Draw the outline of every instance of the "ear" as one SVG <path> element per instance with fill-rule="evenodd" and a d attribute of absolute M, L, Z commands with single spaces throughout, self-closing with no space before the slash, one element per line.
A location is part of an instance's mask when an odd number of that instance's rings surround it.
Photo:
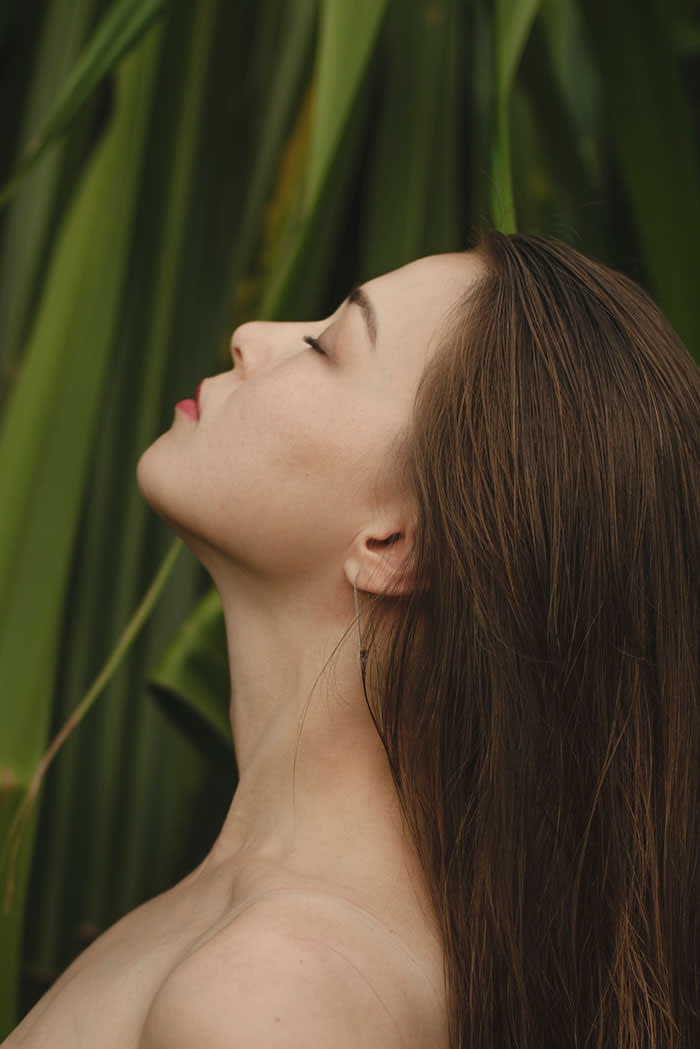
<path fill-rule="evenodd" d="M 401 530 L 397 530 L 394 523 L 385 527 L 373 527 L 362 532 L 355 538 L 344 565 L 345 575 L 350 584 L 370 593 L 397 596 L 411 593 L 416 586 L 411 561 L 411 556 L 415 539 L 415 523 L 404 524 Z"/>

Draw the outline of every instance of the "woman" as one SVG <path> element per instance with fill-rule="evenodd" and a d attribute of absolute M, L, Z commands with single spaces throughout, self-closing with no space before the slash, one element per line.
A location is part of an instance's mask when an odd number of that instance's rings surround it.
<path fill-rule="evenodd" d="M 233 371 L 203 381 L 195 401 L 180 402 L 172 427 L 141 458 L 137 479 L 146 498 L 201 559 L 221 592 L 229 641 L 232 725 L 241 780 L 220 835 L 205 862 L 178 886 L 124 918 L 81 956 L 10 1038 L 6 1046 L 139 1046 L 143 1049 L 321 1047 L 690 1049 L 700 1043 L 700 537 L 700 375 L 659 311 L 633 283 L 555 242 L 493 235 L 473 253 L 425 258 L 357 288 L 330 318 L 317 324 L 245 324 L 232 335 Z"/>

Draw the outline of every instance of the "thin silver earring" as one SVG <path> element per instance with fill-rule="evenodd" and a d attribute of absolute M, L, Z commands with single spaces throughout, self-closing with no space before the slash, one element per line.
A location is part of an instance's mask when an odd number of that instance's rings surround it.
<path fill-rule="evenodd" d="M 366 676 L 367 650 L 363 647 L 360 623 L 360 615 L 357 582 L 360 573 L 358 572 L 353 582 L 355 610 L 358 635 L 360 662 L 363 690 L 366 701 L 369 707 L 366 685 Z"/>
<path fill-rule="evenodd" d="M 360 623 L 360 614 L 357 581 L 359 577 L 359 569 L 353 584 L 356 619 L 358 631 L 359 649 L 362 684 L 365 701 L 371 717 L 380 738 L 384 743 L 383 718 L 380 705 L 377 717 L 369 699 L 366 684 L 366 670 L 368 650 L 363 646 Z M 377 674 L 377 680 L 379 679 L 376 649 L 374 655 Z M 372 620 L 372 605 L 370 596 L 369 603 L 369 613 Z M 374 637 L 374 625 L 372 621 L 372 636 Z"/>

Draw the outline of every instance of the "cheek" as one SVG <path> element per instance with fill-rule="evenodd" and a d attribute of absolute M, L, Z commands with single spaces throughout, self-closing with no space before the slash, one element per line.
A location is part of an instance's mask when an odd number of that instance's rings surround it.
<path fill-rule="evenodd" d="M 146 451 L 138 464 L 138 482 L 147 501 L 184 539 L 195 537 L 231 558 L 265 573 L 304 571 L 320 559 L 329 560 L 342 552 L 366 522 L 377 493 L 378 479 L 386 461 L 386 450 L 401 423 L 391 410 L 367 397 L 351 402 L 349 396 L 328 397 L 328 390 L 298 385 L 295 390 L 272 390 L 272 384 L 234 393 L 196 427 L 176 417 L 173 427 Z"/>
<path fill-rule="evenodd" d="M 221 435 L 229 448 L 222 484 L 244 478 L 251 493 L 270 499 L 271 505 L 281 503 L 293 512 L 297 499 L 309 505 L 317 501 L 319 514 L 330 513 L 337 506 L 365 512 L 376 491 L 376 480 L 384 470 L 388 449 L 408 420 L 408 409 L 404 404 L 339 381 L 335 382 L 298 384 L 291 388 L 270 384 L 237 405 L 231 402 L 232 415 Z"/>
<path fill-rule="evenodd" d="M 224 407 L 220 424 L 220 441 L 229 448 L 229 465 L 235 474 L 240 471 L 291 484 L 308 476 L 337 475 L 337 470 L 353 458 L 353 447 L 362 428 L 362 421 L 348 396 L 332 382 L 314 381 L 313 375 L 291 379 L 281 375 L 278 381 L 267 381 L 256 388 L 252 382 L 249 390 L 237 392 Z"/>

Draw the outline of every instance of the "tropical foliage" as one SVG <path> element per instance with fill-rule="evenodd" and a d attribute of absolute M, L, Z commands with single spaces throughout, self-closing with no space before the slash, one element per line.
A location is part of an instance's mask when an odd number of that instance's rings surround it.
<path fill-rule="evenodd" d="M 166 588 L 141 634 L 122 635 L 172 542 L 142 502 L 133 481 L 137 455 L 170 420 L 174 401 L 192 392 L 199 378 L 227 366 L 227 333 L 247 316 L 310 317 L 329 311 L 353 284 L 422 254 L 467 246 L 485 225 L 552 233 L 618 266 L 649 286 L 696 355 L 700 355 L 697 249 L 700 239 L 700 11 L 692 0 L 555 0 L 43 0 L 4 4 L 0 16 L 0 177 L 4 185 L 0 226 L 0 835 L 3 898 L 0 919 L 0 1037 L 90 938 L 132 906 L 170 884 L 197 861 L 215 834 L 236 779 L 227 722 L 226 661 L 218 602 L 191 556 L 172 552 L 158 583 Z M 46 776 L 39 806 L 21 808 L 49 741 L 79 704 L 121 638 L 123 642 L 89 698 L 108 685 L 99 702 L 71 736 Z"/>

